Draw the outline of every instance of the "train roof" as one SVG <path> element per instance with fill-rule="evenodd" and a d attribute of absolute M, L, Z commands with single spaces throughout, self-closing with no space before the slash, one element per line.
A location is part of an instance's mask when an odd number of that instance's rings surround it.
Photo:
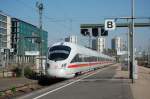
<path fill-rule="evenodd" d="M 82 54 L 95 56 L 99 56 L 110 59 L 115 59 L 109 56 L 96 51 L 85 47 L 80 45 L 68 42 L 59 42 L 54 44 L 51 46 L 51 47 L 59 45 L 63 45 L 68 46 L 72 49 L 76 50 L 78 54 L 79 53 Z"/>

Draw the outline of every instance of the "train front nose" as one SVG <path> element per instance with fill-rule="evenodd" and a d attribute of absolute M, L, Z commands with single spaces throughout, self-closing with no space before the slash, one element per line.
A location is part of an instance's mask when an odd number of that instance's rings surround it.
<path fill-rule="evenodd" d="M 48 69 L 47 72 L 48 76 L 53 77 L 60 78 L 64 78 L 66 75 L 65 71 L 62 69 Z"/>
<path fill-rule="evenodd" d="M 65 71 L 64 70 L 61 65 L 63 64 L 56 62 L 50 62 L 52 63 L 48 64 L 48 67 L 46 72 L 48 76 L 53 77 L 55 77 L 60 78 L 66 75 Z"/>
<path fill-rule="evenodd" d="M 59 65 L 61 64 L 57 65 L 59 64 L 55 65 L 57 64 L 51 64 L 50 63 L 49 68 L 47 68 L 46 72 L 49 77 L 62 78 L 71 78 L 75 76 L 74 74 L 70 73 L 70 71 L 66 68 L 68 67 L 64 66 L 64 64 Z"/>
<path fill-rule="evenodd" d="M 75 74 L 69 73 L 68 72 L 66 69 L 49 69 L 48 68 L 47 73 L 49 77 L 60 78 L 71 78 L 75 76 Z"/>

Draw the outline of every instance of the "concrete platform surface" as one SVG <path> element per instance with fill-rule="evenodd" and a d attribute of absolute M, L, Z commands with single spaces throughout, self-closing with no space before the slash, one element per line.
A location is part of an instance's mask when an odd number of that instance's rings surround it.
<path fill-rule="evenodd" d="M 139 66 L 138 67 L 138 79 L 133 81 L 135 82 L 134 83 L 130 83 L 130 86 L 132 94 L 134 99 L 150 99 L 150 68 Z M 129 78 L 129 71 L 123 71 L 122 72 L 121 67 L 120 65 L 122 64 L 118 64 L 118 68 L 116 70 L 116 75 L 113 77 L 122 78 Z"/>
<path fill-rule="evenodd" d="M 138 79 L 134 81 L 136 82 L 132 84 L 130 84 L 134 98 L 135 99 L 150 99 L 150 68 L 143 67 L 139 66 L 138 71 Z"/>

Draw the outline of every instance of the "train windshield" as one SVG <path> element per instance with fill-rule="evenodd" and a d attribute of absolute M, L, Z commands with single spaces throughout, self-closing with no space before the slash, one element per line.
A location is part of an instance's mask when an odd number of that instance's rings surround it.
<path fill-rule="evenodd" d="M 50 48 L 49 52 L 48 59 L 56 61 L 60 61 L 61 60 L 67 59 L 70 53 L 71 49 L 70 47 L 62 45 L 58 45 L 60 46 L 55 46 L 51 48 Z"/>

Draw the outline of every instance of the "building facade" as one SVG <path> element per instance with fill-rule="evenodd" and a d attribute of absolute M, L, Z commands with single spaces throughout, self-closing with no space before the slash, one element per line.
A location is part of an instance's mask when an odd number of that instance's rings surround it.
<path fill-rule="evenodd" d="M 2 13 L 0 13 L 0 33 L 1 43 L 0 47 L 5 48 L 11 48 L 11 38 L 10 40 L 11 36 L 11 20 L 10 16 L 6 15 Z"/>
<path fill-rule="evenodd" d="M 6 61 L 9 56 L 7 55 L 10 53 L 4 53 L 8 51 L 7 50 L 11 49 L 11 17 L 7 15 L 2 12 L 0 12 L 0 66 L 4 66 L 5 63 L 6 65 Z"/>
<path fill-rule="evenodd" d="M 35 67 L 39 67 L 35 69 L 39 69 L 40 64 L 42 64 L 46 56 L 48 47 L 48 32 L 43 30 L 41 30 L 37 27 L 31 24 L 16 18 L 13 18 L 7 15 L 2 12 L 0 12 L 0 67 L 11 67 L 13 64 L 18 66 L 18 64 L 24 64 L 22 65 L 29 64 L 34 64 Z M 33 65 L 28 65 L 31 66 Z"/>
<path fill-rule="evenodd" d="M 77 44 L 77 36 L 70 36 L 64 39 L 66 40 L 64 41 L 73 43 Z"/>
<path fill-rule="evenodd" d="M 47 44 L 47 40 L 48 34 L 47 32 L 42 30 L 42 34 L 40 32 L 39 28 L 33 25 L 18 19 L 14 18 L 12 18 L 12 45 L 11 43 L 13 50 L 14 48 L 14 54 L 17 55 L 16 60 L 17 61 L 21 61 L 23 56 L 25 55 L 25 52 L 28 51 L 34 51 L 40 53 L 41 47 L 42 47 L 42 56 L 46 56 L 48 46 Z M 40 46 L 40 41 L 39 37 L 40 37 L 42 36 L 42 43 L 41 45 L 43 46 Z M 28 57 L 27 59 L 27 60 L 31 60 L 32 59 L 28 59 L 29 58 L 33 58 L 29 55 L 24 57 Z"/>
<path fill-rule="evenodd" d="M 120 52 L 123 48 L 123 41 L 120 37 L 116 37 L 112 39 L 111 42 L 112 49 L 114 49 L 118 52 Z"/>
<path fill-rule="evenodd" d="M 14 50 L 14 54 L 15 58 L 13 58 L 17 63 L 20 62 L 24 61 L 24 62 L 28 63 L 32 62 L 30 63 L 35 63 L 35 57 L 39 56 L 37 55 L 28 55 L 24 54 L 27 52 L 31 52 L 31 50 L 34 54 L 35 52 L 38 53 L 40 56 L 42 51 L 42 56 L 46 56 L 48 46 L 47 41 L 48 33 L 45 31 L 44 30 L 40 31 L 41 30 L 37 27 L 31 24 L 15 18 L 12 18 L 12 35 L 11 42 L 12 40 L 11 46 Z M 40 44 L 40 40 L 42 43 L 43 44 Z M 41 37 L 41 40 L 40 39 Z"/>
<path fill-rule="evenodd" d="M 104 37 L 99 37 L 93 40 L 92 41 L 92 49 L 96 50 L 101 53 L 103 52 L 106 47 L 106 41 Z"/>

